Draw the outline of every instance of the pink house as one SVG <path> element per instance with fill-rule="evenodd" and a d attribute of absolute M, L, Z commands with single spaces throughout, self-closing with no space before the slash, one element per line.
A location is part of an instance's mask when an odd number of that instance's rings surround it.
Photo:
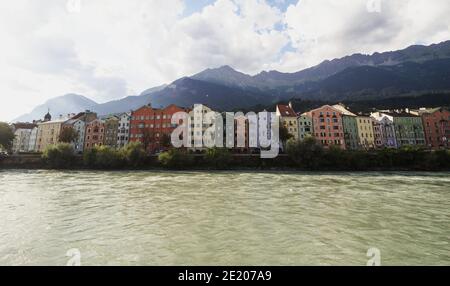
<path fill-rule="evenodd" d="M 343 125 L 342 117 L 343 115 L 341 111 L 329 105 L 326 105 L 308 112 L 308 115 L 312 118 L 313 124 L 313 133 L 317 141 L 327 148 L 333 145 L 340 147 L 342 149 L 346 149 L 345 143 Z"/>

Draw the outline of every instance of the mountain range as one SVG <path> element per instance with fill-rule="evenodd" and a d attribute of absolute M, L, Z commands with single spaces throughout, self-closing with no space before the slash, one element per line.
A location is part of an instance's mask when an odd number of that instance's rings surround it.
<path fill-rule="evenodd" d="M 99 104 L 81 95 L 70 94 L 52 99 L 37 107 L 33 111 L 18 118 L 13 121 L 29 121 L 42 118 L 49 108 L 53 116 L 89 109 L 102 115 L 129 111 L 150 103 L 155 107 L 161 107 L 171 104 L 188 107 L 196 103 L 203 103 L 217 110 L 233 110 L 261 105 L 268 105 L 278 102 L 293 99 L 314 100 L 318 101 L 373 100 L 396 97 L 427 94 L 431 101 L 434 93 L 450 92 L 450 41 L 428 46 L 414 45 L 402 50 L 367 55 L 357 54 L 323 62 L 316 66 L 293 73 L 284 73 L 276 71 L 265 71 L 253 76 L 235 70 L 229 66 L 205 70 L 192 76 L 181 78 L 169 84 L 145 90 L 139 95 L 126 97 L 121 99 Z"/>

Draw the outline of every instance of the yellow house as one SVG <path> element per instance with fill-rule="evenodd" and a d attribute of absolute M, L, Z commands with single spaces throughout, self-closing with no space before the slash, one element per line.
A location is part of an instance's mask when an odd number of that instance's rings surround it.
<path fill-rule="evenodd" d="M 47 146 L 59 143 L 59 138 L 63 123 L 67 121 L 67 119 L 59 119 L 57 120 L 38 123 L 38 128 L 36 144 L 36 148 L 38 152 L 43 152 Z"/>
<path fill-rule="evenodd" d="M 357 119 L 357 125 L 359 142 L 360 148 L 365 149 L 371 149 L 375 148 L 375 139 L 373 125 L 373 119 L 369 117 L 363 116 L 357 116 L 356 121 Z"/>
<path fill-rule="evenodd" d="M 295 140 L 299 140 L 298 123 L 298 117 L 296 113 L 293 109 L 291 103 L 288 104 L 290 105 L 277 105 L 276 110 L 276 114 L 280 119 L 280 123 L 284 125 L 288 131 L 288 133 L 292 135 Z"/>

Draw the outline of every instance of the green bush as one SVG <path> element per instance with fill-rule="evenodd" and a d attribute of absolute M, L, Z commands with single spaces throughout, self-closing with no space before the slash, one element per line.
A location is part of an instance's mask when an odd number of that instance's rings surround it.
<path fill-rule="evenodd" d="M 121 153 L 114 149 L 104 146 L 96 147 L 89 150 L 86 150 L 83 158 L 85 165 L 91 168 L 106 169 L 115 169 L 124 166 L 124 159 Z"/>
<path fill-rule="evenodd" d="M 169 168 L 176 169 L 178 169 L 188 167 L 193 163 L 192 156 L 191 156 L 182 151 L 178 149 L 172 149 L 168 151 L 163 153 L 161 153 L 158 157 L 158 159 L 162 166 Z"/>
<path fill-rule="evenodd" d="M 217 169 L 224 169 L 229 168 L 232 161 L 232 156 L 228 149 L 224 148 L 210 148 L 212 149 L 208 149 L 205 156 L 205 160 L 208 165 Z"/>
<path fill-rule="evenodd" d="M 142 166 L 146 163 L 147 154 L 143 146 L 140 142 L 131 142 L 122 148 L 120 151 L 127 165 L 127 166 L 135 168 Z"/>
<path fill-rule="evenodd" d="M 97 148 L 87 150 L 85 149 L 83 153 L 83 162 L 85 166 L 91 167 L 95 166 L 96 162 L 97 150 Z"/>
<path fill-rule="evenodd" d="M 49 145 L 44 151 L 42 155 L 43 160 L 49 167 L 54 168 L 68 168 L 73 167 L 75 162 L 76 158 L 73 147 L 69 144 L 65 143 L 60 143 L 62 144 Z"/>
<path fill-rule="evenodd" d="M 320 166 L 322 157 L 324 152 L 323 147 L 317 143 L 315 139 L 310 136 L 302 141 L 294 140 L 292 139 L 288 141 L 287 146 L 287 152 L 289 156 L 294 162 L 298 167 L 312 169 L 318 168 Z"/>
<path fill-rule="evenodd" d="M 113 169 L 121 167 L 124 165 L 124 160 L 120 152 L 116 150 L 112 149 L 108 147 L 102 146 L 103 147 L 98 147 L 96 154 L 95 166 L 96 168 L 109 169 Z"/>

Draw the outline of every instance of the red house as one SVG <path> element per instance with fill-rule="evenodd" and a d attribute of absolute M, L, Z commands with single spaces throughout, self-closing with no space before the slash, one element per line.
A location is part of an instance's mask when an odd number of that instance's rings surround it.
<path fill-rule="evenodd" d="M 449 140 L 450 138 L 450 111 L 443 108 L 437 108 L 433 109 L 425 109 L 419 110 L 419 114 L 420 114 L 422 118 L 427 145 L 432 149 L 449 148 L 450 144 Z"/>
<path fill-rule="evenodd" d="M 151 105 L 146 105 L 132 112 L 130 123 L 130 142 L 141 142 L 147 150 L 151 153 L 162 151 L 168 148 L 168 140 L 170 143 L 170 135 L 177 126 L 172 124 L 171 121 L 173 115 L 178 112 L 189 112 L 185 109 L 174 105 L 170 105 L 163 109 L 156 109 L 151 107 Z"/>

